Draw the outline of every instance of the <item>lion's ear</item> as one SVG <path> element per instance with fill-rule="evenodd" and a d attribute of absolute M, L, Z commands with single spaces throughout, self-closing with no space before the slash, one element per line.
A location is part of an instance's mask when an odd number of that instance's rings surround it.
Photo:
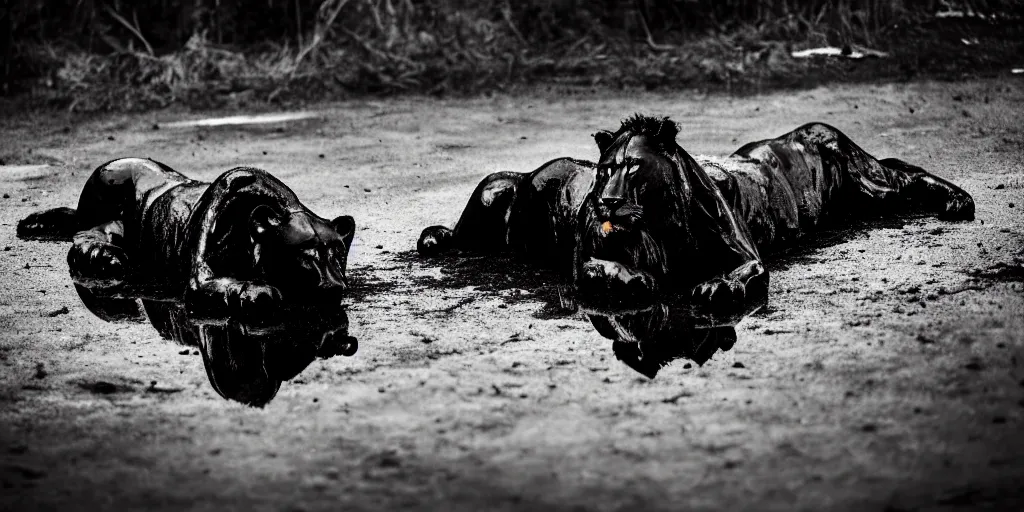
<path fill-rule="evenodd" d="M 265 236 L 268 230 L 275 228 L 281 224 L 283 220 L 281 216 L 271 207 L 266 205 L 260 205 L 253 210 L 250 216 L 250 233 L 253 239 L 257 240 Z"/>
<path fill-rule="evenodd" d="M 352 216 L 344 215 L 346 216 L 340 216 L 334 219 L 331 224 L 334 228 L 343 238 L 346 247 L 351 247 L 351 243 L 354 235 L 355 227 L 355 222 Z"/>
<path fill-rule="evenodd" d="M 593 136 L 598 147 L 600 152 L 602 153 L 608 149 L 611 145 L 614 140 L 614 135 L 612 132 L 605 130 L 601 130 L 596 133 Z"/>

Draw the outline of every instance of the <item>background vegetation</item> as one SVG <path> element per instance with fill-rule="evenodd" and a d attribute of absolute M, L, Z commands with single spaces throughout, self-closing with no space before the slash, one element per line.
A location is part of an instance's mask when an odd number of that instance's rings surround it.
<path fill-rule="evenodd" d="M 921 72 L 985 72 L 1004 68 L 1021 51 L 1019 22 L 1024 0 L 260 0 L 8 0 L 0 17 L 3 57 L 3 92 L 82 110 L 144 108 L 182 102 L 194 105 L 278 101 L 356 93 L 468 93 L 542 83 L 570 87 L 647 87 L 723 86 L 737 89 L 803 83 L 812 73 L 826 77 L 857 72 L 851 65 L 791 59 L 791 50 L 815 46 L 866 47 L 891 53 L 880 73 L 901 77 Z M 965 17 L 935 18 L 937 11 L 961 11 Z M 879 76 L 878 64 L 864 74 Z"/>

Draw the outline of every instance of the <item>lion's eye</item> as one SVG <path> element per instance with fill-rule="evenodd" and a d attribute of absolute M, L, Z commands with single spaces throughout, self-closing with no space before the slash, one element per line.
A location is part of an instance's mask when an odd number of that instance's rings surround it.
<path fill-rule="evenodd" d="M 631 176 L 639 169 L 639 165 L 637 164 L 631 164 L 626 167 L 626 172 L 627 176 Z"/>

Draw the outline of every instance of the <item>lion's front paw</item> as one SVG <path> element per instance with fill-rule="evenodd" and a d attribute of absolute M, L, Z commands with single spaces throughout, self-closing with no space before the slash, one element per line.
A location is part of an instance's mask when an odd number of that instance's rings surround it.
<path fill-rule="evenodd" d="M 641 271 L 628 268 L 620 263 L 594 258 L 582 265 L 576 283 L 576 290 L 581 300 L 592 306 L 604 306 L 629 309 L 647 307 L 654 298 L 656 291 L 656 284 L 653 276 Z"/>
<path fill-rule="evenodd" d="M 102 242 L 89 241 L 74 244 L 68 254 L 67 260 L 72 277 L 75 281 L 87 286 L 114 286 L 120 284 L 125 280 L 128 270 L 127 259 L 122 248 L 113 244 Z"/>
<path fill-rule="evenodd" d="M 737 281 L 718 277 L 700 284 L 693 289 L 692 296 L 692 304 L 700 310 L 713 315 L 719 315 L 730 314 L 742 308 L 745 298 L 746 291 L 744 285 Z"/>

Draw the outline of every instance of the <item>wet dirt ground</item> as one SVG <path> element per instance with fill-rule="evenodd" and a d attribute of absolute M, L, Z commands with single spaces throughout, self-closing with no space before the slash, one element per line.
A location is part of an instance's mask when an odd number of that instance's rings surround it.
<path fill-rule="evenodd" d="M 791 509 L 900 510 L 1018 508 L 1024 498 L 1024 161 L 1024 81 L 1018 80 L 835 87 L 741 98 L 692 94 L 538 96 L 464 100 L 412 99 L 325 104 L 309 109 L 322 117 L 259 125 L 187 127 L 166 124 L 210 115 L 164 112 L 76 120 L 60 114 L 0 120 L 0 335 L 0 509 L 290 510 Z M 462 272 L 453 262 L 425 262 L 409 252 L 424 225 L 455 222 L 477 180 L 493 170 L 528 171 L 558 156 L 597 157 L 590 134 L 636 111 L 670 116 L 680 123 L 679 143 L 692 153 L 725 154 L 747 141 L 772 137 L 815 119 L 837 126 L 876 157 L 897 156 L 962 185 L 977 201 L 977 220 L 960 224 L 915 217 L 827 235 L 771 263 L 771 306 L 737 325 L 737 345 L 700 366 L 678 360 L 650 380 L 620 363 L 586 319 L 545 306 L 554 293 L 541 274 L 505 280 L 504 265 Z M 15 238 L 16 221 L 36 209 L 73 205 L 92 168 L 120 156 L 150 156 L 205 181 L 239 164 L 271 170 L 321 216 L 354 215 L 359 226 L 348 265 L 357 287 L 348 301 L 351 332 L 361 343 L 356 356 L 314 361 L 261 410 L 222 400 L 210 387 L 198 354 L 159 337 L 149 325 L 103 323 L 82 307 L 67 275 L 66 244 L 27 242 Z"/>

